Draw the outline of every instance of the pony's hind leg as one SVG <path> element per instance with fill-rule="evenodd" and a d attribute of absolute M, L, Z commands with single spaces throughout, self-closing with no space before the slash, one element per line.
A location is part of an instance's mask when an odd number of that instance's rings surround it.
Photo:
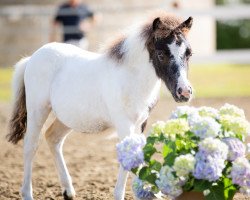
<path fill-rule="evenodd" d="M 31 200 L 33 199 L 32 190 L 32 165 L 34 157 L 38 147 L 41 129 L 45 122 L 47 118 L 50 111 L 49 107 L 45 106 L 35 110 L 29 109 L 27 109 L 27 129 L 26 133 L 24 137 L 24 178 L 21 193 L 22 191 L 22 196 L 24 200 Z"/>
<path fill-rule="evenodd" d="M 71 178 L 67 169 L 63 156 L 62 149 L 64 141 L 66 137 L 70 130 L 70 129 L 63 124 L 57 119 L 55 119 L 55 120 L 47 130 L 45 134 L 46 139 L 49 147 L 53 156 L 55 164 L 61 184 L 63 191 L 64 200 L 73 199 L 75 195 L 75 191 L 73 187 Z"/>

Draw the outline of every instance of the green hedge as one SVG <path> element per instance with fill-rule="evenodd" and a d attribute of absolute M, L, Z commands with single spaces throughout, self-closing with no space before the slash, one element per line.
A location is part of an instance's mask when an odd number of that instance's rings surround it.
<path fill-rule="evenodd" d="M 250 48 L 250 19 L 244 19 L 240 20 L 236 20 L 218 21 L 217 22 L 216 26 L 217 30 L 217 49 L 239 49 Z M 216 0 L 216 5 L 225 5 L 229 4 L 233 1 L 231 0 Z M 237 1 L 243 5 L 246 4 L 250 4 L 250 0 L 234 0 L 234 2 Z"/>
<path fill-rule="evenodd" d="M 250 48 L 250 21 L 249 19 L 247 20 L 235 20 L 221 21 L 217 21 L 217 38 L 216 36 L 217 49 L 241 49 Z"/>

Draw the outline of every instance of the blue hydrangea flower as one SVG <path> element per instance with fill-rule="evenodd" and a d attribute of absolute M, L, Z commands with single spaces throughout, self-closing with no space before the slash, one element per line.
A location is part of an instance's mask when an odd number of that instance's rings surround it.
<path fill-rule="evenodd" d="M 228 160 L 232 161 L 236 160 L 239 157 L 244 157 L 246 152 L 246 147 L 239 139 L 235 138 L 224 138 L 223 141 L 224 142 L 228 145 L 229 151 L 228 156 Z"/>
<path fill-rule="evenodd" d="M 233 163 L 231 171 L 232 182 L 242 187 L 246 187 L 250 188 L 250 165 L 249 161 L 245 158 L 244 157 L 240 157 L 233 161 Z"/>
<path fill-rule="evenodd" d="M 145 182 L 141 180 L 137 177 L 135 177 L 132 184 L 132 189 L 135 196 L 137 198 L 141 200 L 151 200 L 155 199 L 155 195 L 154 194 L 151 190 L 151 187 L 150 186 L 145 184 Z"/>
<path fill-rule="evenodd" d="M 144 163 L 144 158 L 143 147 L 145 146 L 146 142 L 145 136 L 143 135 L 133 134 L 135 135 L 128 136 L 121 141 L 121 142 L 116 145 L 117 150 L 118 160 L 123 167 L 124 169 L 129 171 L 132 169 L 137 167 L 143 163 Z"/>
<path fill-rule="evenodd" d="M 228 148 L 226 144 L 217 139 L 209 137 L 210 138 L 206 138 L 199 143 L 199 150 L 197 154 L 195 155 L 196 163 L 193 175 L 194 175 L 195 178 L 200 179 L 204 179 L 212 182 L 217 180 L 222 176 L 222 172 L 225 167 L 225 161 L 227 158 L 228 152 Z"/>
<path fill-rule="evenodd" d="M 172 112 L 171 117 L 170 115 L 170 119 L 174 119 L 179 118 L 185 115 L 189 116 L 190 115 L 194 113 L 197 113 L 196 109 L 194 107 L 186 106 L 178 106 L 176 110 Z"/>
<path fill-rule="evenodd" d="M 191 128 L 190 131 L 194 133 L 197 136 L 203 139 L 207 137 L 214 137 L 218 136 L 219 133 L 221 129 L 221 125 L 214 119 L 210 117 L 198 117 L 196 116 L 190 123 Z"/>
<path fill-rule="evenodd" d="M 160 171 L 159 177 L 160 178 L 156 180 L 156 183 L 158 187 L 162 193 L 171 197 L 171 198 L 175 198 L 179 196 L 183 192 L 182 188 L 180 184 L 180 180 L 179 179 L 174 177 L 173 172 L 174 170 L 168 166 L 163 166 Z"/>
<path fill-rule="evenodd" d="M 225 159 L 215 158 L 211 156 L 204 156 L 202 153 L 198 152 L 195 157 L 196 159 L 196 164 L 195 169 L 193 174 L 196 179 L 202 179 L 210 181 L 210 182 L 218 180 L 222 175 L 222 172 L 225 167 L 225 163 L 224 165 Z"/>
<path fill-rule="evenodd" d="M 215 158 L 217 158 L 225 160 L 227 159 L 228 151 L 228 147 L 225 143 L 220 140 L 216 138 L 214 138 L 208 137 L 210 138 L 206 138 L 199 143 L 199 151 L 200 155 L 204 157 L 211 156 Z"/>

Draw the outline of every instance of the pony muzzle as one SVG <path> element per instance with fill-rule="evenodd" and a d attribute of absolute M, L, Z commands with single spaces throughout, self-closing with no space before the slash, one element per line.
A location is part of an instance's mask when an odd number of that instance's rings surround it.
<path fill-rule="evenodd" d="M 192 88 L 191 86 L 187 86 L 185 87 L 178 87 L 176 91 L 176 95 L 179 99 L 181 101 L 187 101 L 191 98 L 192 94 Z"/>

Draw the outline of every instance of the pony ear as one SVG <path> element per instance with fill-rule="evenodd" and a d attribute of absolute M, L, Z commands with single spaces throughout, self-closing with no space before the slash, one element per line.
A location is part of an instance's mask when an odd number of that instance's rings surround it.
<path fill-rule="evenodd" d="M 192 16 L 191 18 L 190 16 L 189 18 L 180 24 L 177 28 L 179 29 L 184 33 L 188 33 L 192 26 L 193 20 Z"/>
<path fill-rule="evenodd" d="M 155 18 L 152 25 L 153 29 L 154 32 L 156 30 L 159 29 L 162 23 L 162 22 L 158 16 L 157 18 Z"/>

